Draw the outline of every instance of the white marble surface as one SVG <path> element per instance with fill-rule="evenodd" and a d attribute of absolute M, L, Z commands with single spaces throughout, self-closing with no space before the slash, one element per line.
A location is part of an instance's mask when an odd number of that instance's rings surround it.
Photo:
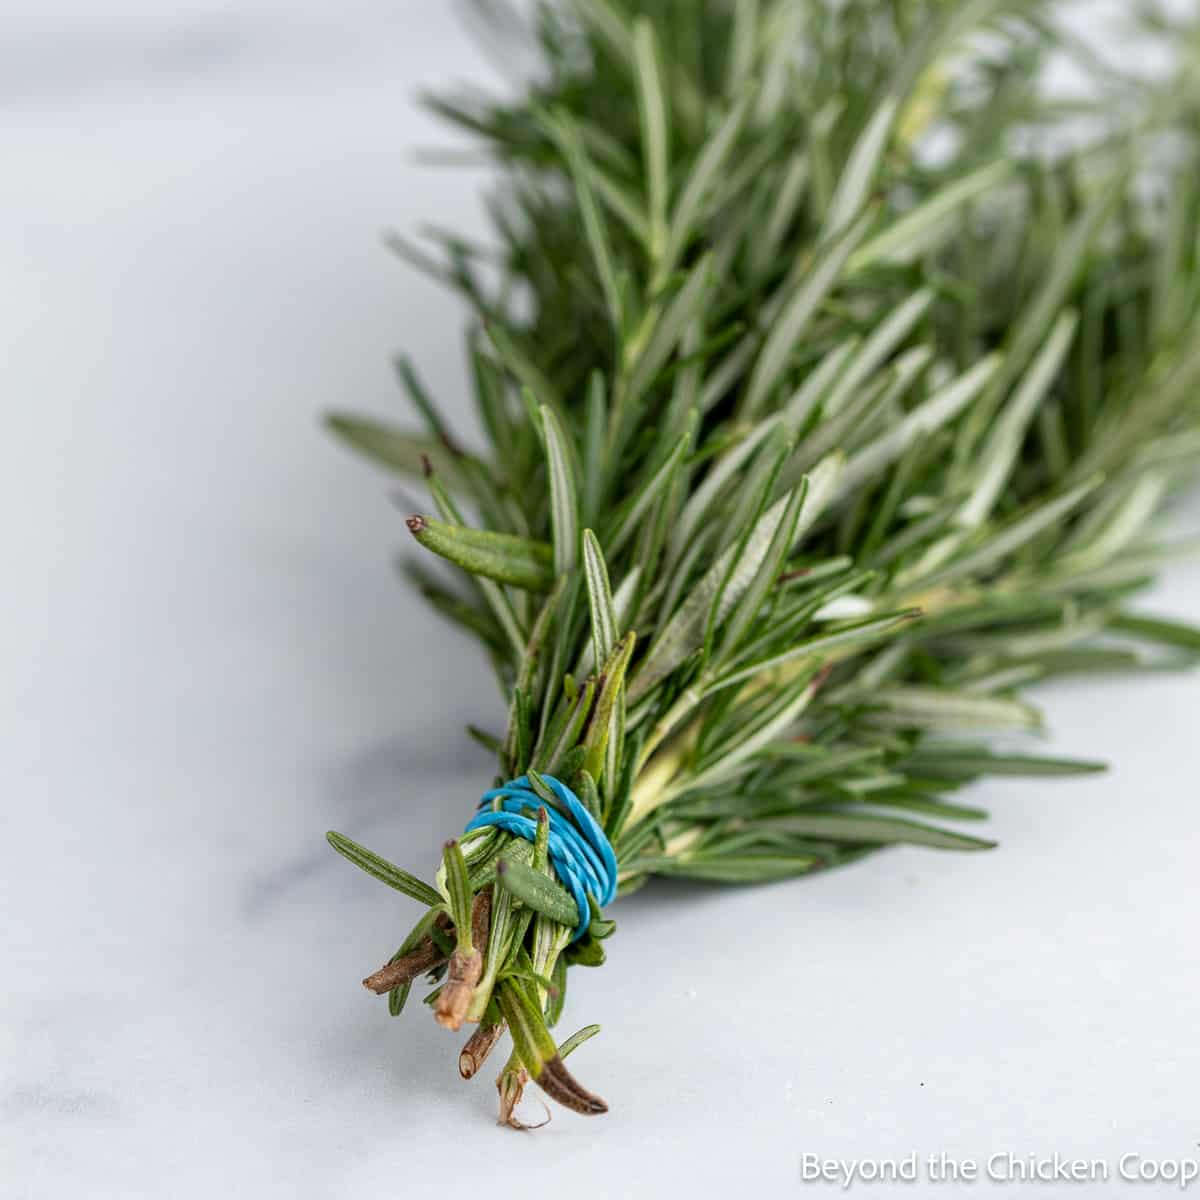
<path fill-rule="evenodd" d="M 325 1197 L 536 1190 L 569 1195 L 720 1195 L 742 1182 L 767 1195 L 794 1195 L 802 1152 L 869 1158 L 902 1153 L 1197 1156 L 1200 983 L 1196 710 L 1200 676 L 1044 692 L 1061 752 L 1107 753 L 1117 770 L 1079 783 L 987 785 L 973 798 L 994 806 L 1001 851 L 975 857 L 901 851 L 810 882 L 735 892 L 660 885 L 621 905 L 608 969 L 574 975 L 567 1023 L 606 1026 L 578 1058 L 579 1073 L 613 1104 L 598 1121 L 561 1114 L 536 1136 L 496 1130 L 490 1082 L 457 1079 L 456 1042 L 414 1011 L 395 1023 L 356 983 L 392 949 L 415 907 L 337 861 L 321 838 L 332 825 L 419 869 L 466 814 L 490 767 L 458 732 L 465 719 L 498 724 L 502 710 L 473 654 L 400 590 L 387 558 L 406 538 L 385 482 L 325 440 L 315 415 L 330 404 L 396 411 L 387 353 L 409 346 L 438 392 L 463 408 L 457 311 L 434 287 L 389 261 L 374 236 L 386 224 L 478 224 L 478 175 L 414 168 L 407 152 L 438 137 L 409 100 L 413 88 L 479 72 L 478 59 L 441 6 L 409 0 L 333 4 L 22 0 L 0 25 L 0 348 L 5 466 L 0 475 L 3 837 L 0 841 L 0 1197 Z M 1180 567 L 1154 597 L 1155 608 L 1200 618 L 1200 572 Z M 1116 1183 L 1039 1185 L 1034 1195 L 1122 1194 Z"/>

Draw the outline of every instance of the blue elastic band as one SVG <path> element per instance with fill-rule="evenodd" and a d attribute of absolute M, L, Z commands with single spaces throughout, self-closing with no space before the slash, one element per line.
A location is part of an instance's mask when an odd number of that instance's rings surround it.
<path fill-rule="evenodd" d="M 579 924 L 571 941 L 577 940 L 585 934 L 590 924 L 591 912 L 587 897 L 589 892 L 602 908 L 613 900 L 617 886 L 617 861 L 611 845 L 603 830 L 572 790 L 555 777 L 543 774 L 541 778 L 567 812 L 544 802 L 525 775 L 485 794 L 479 803 L 480 812 L 466 825 L 465 832 L 486 827 L 497 827 L 531 842 L 536 840 L 537 821 L 527 813 L 545 807 L 549 817 L 548 859 L 560 882 L 573 896 L 579 915 Z M 501 800 L 499 809 L 492 807 L 495 800 Z"/>

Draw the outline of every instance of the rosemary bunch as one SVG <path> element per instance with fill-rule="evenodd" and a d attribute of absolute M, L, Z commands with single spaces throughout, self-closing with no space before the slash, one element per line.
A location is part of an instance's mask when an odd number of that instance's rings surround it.
<path fill-rule="evenodd" d="M 594 1025 L 559 1045 L 553 1036 L 570 965 L 599 966 L 612 925 L 590 895 L 586 914 L 551 865 L 549 818 L 569 786 L 615 848 L 621 893 L 658 874 L 743 884 L 809 874 L 899 843 L 975 851 L 993 844 L 966 829 L 985 814 L 951 795 L 981 775 L 1078 774 L 1096 765 L 1004 753 L 963 735 L 1037 728 L 1026 685 L 1068 673 L 1161 668 L 1197 658 L 1200 630 L 1129 612 L 1129 599 L 1175 550 L 1154 522 L 1200 458 L 1200 272 L 1196 33 L 1169 27 L 1180 63 L 1168 85 L 1154 88 L 1105 66 L 1055 25 L 1056 6 L 1024 0 L 576 0 L 536 8 L 540 71 L 514 104 L 469 95 L 430 103 L 478 138 L 503 168 L 506 186 L 492 205 L 497 249 L 436 232 L 434 252 L 394 238 L 395 249 L 457 290 L 476 315 L 466 339 L 486 452 L 466 452 L 405 359 L 400 375 L 425 427 L 413 433 L 338 414 L 332 428 L 380 463 L 426 479 L 433 508 L 407 522 L 419 545 L 460 569 L 450 579 L 423 561 L 410 574 L 435 608 L 482 643 L 510 705 L 502 737 L 471 731 L 498 755 L 498 784 L 526 776 L 533 840 L 487 825 L 450 842 L 431 885 L 335 833 L 329 839 L 352 862 L 428 907 L 390 962 L 364 981 L 399 1014 L 417 977 L 429 975 L 434 1017 L 450 1029 L 477 1022 L 459 1060 L 469 1078 L 507 1029 L 515 1047 L 498 1083 L 507 1122 L 527 1078 L 581 1113 L 606 1109 L 562 1064 Z M 1091 74 L 1086 96 L 1047 98 L 1039 83 L 1046 56 L 1066 53 Z M 493 44 L 525 35 L 503 4 L 478 4 Z"/>

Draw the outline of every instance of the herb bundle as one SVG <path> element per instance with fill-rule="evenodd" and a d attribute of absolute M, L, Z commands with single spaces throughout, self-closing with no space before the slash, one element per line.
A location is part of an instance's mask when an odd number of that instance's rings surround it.
<path fill-rule="evenodd" d="M 563 864 L 593 823 L 615 852 L 620 894 L 659 874 L 735 884 L 778 880 L 844 864 L 896 843 L 975 851 L 993 844 L 966 829 L 985 814 L 952 794 L 981 775 L 1083 774 L 1096 764 L 1004 753 L 982 735 L 1036 729 L 1041 719 L 1023 689 L 1051 676 L 1177 666 L 1200 656 L 1200 630 L 1128 611 L 1129 601 L 1174 551 L 1155 522 L 1200 458 L 1199 60 L 1195 32 L 1147 12 L 1142 32 L 1170 38 L 1179 64 L 1168 85 L 1152 87 L 1105 64 L 1055 24 L 1056 5 L 1015 0 L 576 0 L 535 9 L 539 70 L 516 102 L 438 97 L 432 107 L 482 141 L 506 177 L 493 209 L 495 249 L 436 231 L 434 251 L 394 238 L 396 250 L 458 291 L 476 315 L 466 340 L 486 452 L 466 452 L 406 359 L 399 373 L 424 425 L 413 433 L 338 413 L 331 427 L 383 465 L 427 480 L 432 509 L 407 522 L 419 545 L 459 569 L 448 575 L 427 557 L 409 569 L 430 604 L 482 644 L 510 706 L 503 735 L 472 730 L 499 758 L 489 820 L 449 843 L 432 885 L 333 832 L 331 844 L 358 866 L 428 907 L 392 959 L 364 982 L 400 1013 L 418 976 L 435 984 L 426 1001 L 443 1027 L 476 1023 L 458 1063 L 472 1077 L 507 1029 L 514 1048 L 500 1075 L 501 1119 L 509 1124 L 527 1079 L 580 1113 L 606 1110 L 562 1062 L 597 1026 L 556 1042 L 569 966 L 600 966 L 614 924 Z M 1049 55 L 1066 55 L 1089 76 L 1086 94 L 1048 99 L 1040 82 Z M 474 6 L 492 46 L 528 46 L 518 17 L 494 0 Z"/>

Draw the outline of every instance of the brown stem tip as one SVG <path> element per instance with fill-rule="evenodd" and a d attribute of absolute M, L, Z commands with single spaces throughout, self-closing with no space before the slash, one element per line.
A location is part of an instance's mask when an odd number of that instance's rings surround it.
<path fill-rule="evenodd" d="M 363 980 L 363 986 L 379 995 L 411 981 L 445 961 L 447 955 L 439 949 L 430 937 L 426 936 L 411 951 L 397 956 L 382 968 Z M 436 926 L 443 931 L 452 930 L 452 922 L 447 914 L 439 913 L 435 921 Z"/>
<path fill-rule="evenodd" d="M 406 523 L 412 535 L 417 535 L 423 531 L 426 525 L 426 521 L 424 517 L 420 515 L 414 515 L 406 519 Z"/>
<path fill-rule="evenodd" d="M 474 949 L 468 953 L 457 951 L 450 957 L 446 979 L 438 995 L 434 1009 L 434 1015 L 437 1022 L 444 1027 L 457 1031 L 465 1020 L 475 988 L 482 974 L 482 956 L 479 951 Z"/>
<path fill-rule="evenodd" d="M 446 956 L 435 945 L 430 938 L 426 938 L 412 951 L 394 960 L 362 980 L 363 986 L 376 994 L 382 994 L 410 982 L 444 961 Z"/>
<path fill-rule="evenodd" d="M 471 1079 L 480 1069 L 504 1032 L 503 1022 L 488 1026 L 482 1026 L 473 1033 L 464 1046 L 460 1054 L 459 1063 L 460 1076 L 464 1079 Z"/>
<path fill-rule="evenodd" d="M 483 956 L 477 947 L 486 946 L 490 927 L 490 891 L 486 890 L 476 894 L 472 906 L 472 937 L 473 947 L 470 952 L 456 951 L 450 958 L 446 980 L 438 997 L 434 1009 L 435 1021 L 447 1028 L 458 1030 L 465 1020 L 483 969 Z"/>

